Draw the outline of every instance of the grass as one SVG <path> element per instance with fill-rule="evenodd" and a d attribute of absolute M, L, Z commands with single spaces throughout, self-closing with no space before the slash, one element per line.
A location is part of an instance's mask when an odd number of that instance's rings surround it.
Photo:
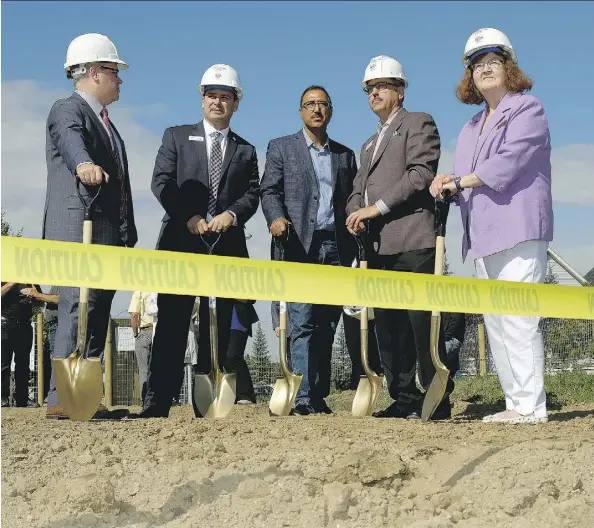
<path fill-rule="evenodd" d="M 471 413 L 476 411 L 480 413 L 504 409 L 504 396 L 497 377 L 493 374 L 484 377 L 476 376 L 461 377 L 456 379 L 456 387 L 451 397 L 460 411 L 467 407 Z M 547 407 L 551 410 L 583 404 L 594 404 L 594 375 L 579 371 L 565 372 L 545 376 L 545 389 L 547 393 Z M 354 391 L 332 391 L 331 395 L 327 398 L 327 402 L 333 410 L 347 411 L 351 408 Z M 390 404 L 391 400 L 386 390 L 382 389 L 378 400 L 377 409 L 383 408 Z"/>
<path fill-rule="evenodd" d="M 549 408 L 555 408 L 590 403 L 594 403 L 594 376 L 582 371 L 575 371 L 571 372 L 564 372 L 545 376 L 545 390 L 547 394 L 547 400 Z M 456 388 L 453 394 L 454 400 L 460 400 L 474 403 L 493 404 L 503 400 L 504 396 L 497 377 L 493 375 L 483 377 L 477 376 L 456 378 Z"/>

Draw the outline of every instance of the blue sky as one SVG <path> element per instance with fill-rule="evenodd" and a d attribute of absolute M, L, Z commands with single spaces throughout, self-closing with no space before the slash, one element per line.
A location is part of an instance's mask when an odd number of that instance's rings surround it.
<path fill-rule="evenodd" d="M 335 109 L 329 132 L 332 137 L 358 152 L 362 143 L 373 133 L 377 119 L 369 108 L 360 84 L 368 59 L 379 54 L 391 55 L 403 64 L 410 82 L 404 106 L 410 111 L 431 112 L 440 130 L 443 150 L 441 170 L 451 169 L 451 155 L 460 128 L 479 108 L 460 104 L 453 93 L 462 73 L 461 55 L 468 36 L 479 27 L 496 27 L 507 34 L 518 53 L 520 65 L 536 84 L 532 93 L 542 100 L 549 118 L 553 142 L 554 190 L 556 225 L 555 246 L 579 271 L 586 272 L 594 265 L 594 244 L 588 224 L 594 220 L 594 105 L 591 101 L 594 83 L 592 22 L 594 18 L 594 2 L 121 2 L 2 2 L 2 207 L 17 226 L 24 225 L 26 236 L 39 237 L 45 182 L 44 121 L 53 100 L 72 91 L 62 69 L 68 43 L 81 32 L 102 32 L 112 39 L 131 68 L 122 74 L 124 82 L 119 102 L 110 107 L 110 112 L 131 153 L 131 179 L 141 225 L 140 247 L 153 247 L 162 211 L 149 190 L 152 167 L 164 128 L 201 119 L 197 86 L 204 70 L 213 63 L 229 63 L 240 72 L 245 95 L 231 128 L 254 144 L 263 158 L 269 139 L 297 131 L 301 125 L 298 110 L 299 95 L 308 84 L 321 84 L 329 90 Z M 260 212 L 251 224 L 250 250 L 255 257 L 266 258 L 268 239 Z M 472 274 L 472 264 L 460 264 L 458 212 L 454 209 L 448 249 L 457 273 Z M 128 296 L 118 295 L 113 311 L 126 309 Z"/>

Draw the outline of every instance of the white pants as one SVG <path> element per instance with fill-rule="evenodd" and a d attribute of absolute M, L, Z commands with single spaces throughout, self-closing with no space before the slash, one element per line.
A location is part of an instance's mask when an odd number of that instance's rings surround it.
<path fill-rule="evenodd" d="M 547 417 L 546 398 L 544 387 L 544 347 L 539 325 L 540 317 L 492 314 L 485 314 L 484 319 L 490 347 L 499 379 L 505 396 L 507 410 L 514 410 L 523 415 L 533 414 L 538 417 Z M 478 278 L 494 279 L 518 282 L 543 283 L 546 275 L 548 242 L 544 241 L 525 241 L 508 250 L 474 260 Z"/>

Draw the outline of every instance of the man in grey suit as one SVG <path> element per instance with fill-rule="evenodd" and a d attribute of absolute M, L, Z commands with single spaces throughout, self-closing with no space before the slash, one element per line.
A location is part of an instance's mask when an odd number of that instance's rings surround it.
<path fill-rule="evenodd" d="M 93 233 L 92 242 L 97 244 L 132 247 L 137 243 L 126 152 L 123 140 L 108 116 L 107 106 L 119 98 L 121 80 L 118 73 L 129 66 L 120 58 L 114 44 L 105 36 L 98 34 L 85 34 L 74 39 L 69 46 L 65 66 L 66 75 L 75 84 L 75 92 L 68 98 L 58 100 L 51 109 L 47 120 L 46 151 L 48 176 L 42 232 L 42 239 L 81 242 L 85 208 L 77 192 L 87 204 L 100 192 L 92 207 Z M 55 340 L 54 358 L 65 358 L 75 349 L 77 336 L 79 288 L 62 287 L 59 292 L 58 323 Z M 114 291 L 90 290 L 88 309 L 88 333 L 87 356 L 98 357 L 103 354 Z M 53 373 L 48 396 L 47 418 L 68 418 L 59 403 Z M 100 418 L 107 411 L 102 405 L 96 417 Z"/>
<path fill-rule="evenodd" d="M 265 170 L 261 183 L 263 213 L 273 236 L 284 240 L 284 258 L 289 261 L 350 266 L 356 249 L 353 237 L 346 231 L 346 201 L 352 190 L 353 180 L 357 171 L 355 155 L 352 150 L 330 139 L 326 133 L 332 114 L 332 103 L 326 90 L 319 86 L 310 86 L 303 92 L 300 102 L 300 114 L 305 126 L 295 134 L 272 140 L 268 146 Z M 293 370 L 305 374 L 296 398 L 294 413 L 302 415 L 331 412 L 324 399 L 328 395 L 330 387 L 330 362 L 334 334 L 343 307 L 288 303 L 289 343 Z"/>
<path fill-rule="evenodd" d="M 354 233 L 362 232 L 368 222 L 369 237 L 373 245 L 369 266 L 379 269 L 433 274 L 435 258 L 434 201 L 428 190 L 436 172 L 440 155 L 440 140 L 434 120 L 428 113 L 409 112 L 403 107 L 404 91 L 408 83 L 401 64 L 390 57 L 380 56 L 372 59 L 368 66 L 362 83 L 372 110 L 380 119 L 378 130 L 362 147 L 360 160 L 361 166 L 355 179 L 353 191 L 348 201 L 347 228 Z M 416 364 L 418 359 L 420 384 L 427 389 L 435 373 L 430 356 L 430 311 L 375 309 L 376 331 L 381 358 L 393 403 L 385 410 L 373 414 L 378 417 L 419 418 L 423 397 L 415 382 Z M 449 394 L 453 385 L 448 388 L 445 399 L 434 414 L 433 419 L 450 418 Z M 439 340 L 440 355 L 445 358 L 443 332 Z"/>
<path fill-rule="evenodd" d="M 156 157 L 151 189 L 165 211 L 157 246 L 158 250 L 187 252 L 204 254 L 208 251 L 205 242 L 212 245 L 219 237 L 212 254 L 249 258 L 244 229 L 245 224 L 255 213 L 259 204 L 259 178 L 256 148 L 229 129 L 231 118 L 238 108 L 243 92 L 238 74 L 231 66 L 216 64 L 207 69 L 202 78 L 199 88 L 202 98 L 203 120 L 196 124 L 171 127 L 164 132 L 162 144 Z M 173 398 L 179 394 L 183 380 L 185 352 L 191 315 L 195 300 L 193 295 L 159 294 L 157 300 L 159 314 L 154 336 L 148 382 L 143 411 L 133 418 L 168 417 Z M 225 365 L 229 342 L 234 300 L 218 298 L 216 302 L 218 326 L 219 365 Z M 201 296 L 199 314 L 198 372 L 210 372 L 209 344 L 210 340 L 208 298 Z"/>

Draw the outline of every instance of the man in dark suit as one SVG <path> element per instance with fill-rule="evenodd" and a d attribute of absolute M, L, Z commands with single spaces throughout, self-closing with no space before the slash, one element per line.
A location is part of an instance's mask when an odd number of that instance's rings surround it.
<path fill-rule="evenodd" d="M 352 190 L 353 180 L 357 170 L 355 156 L 352 150 L 330 139 L 326 133 L 332 114 L 332 102 L 326 90 L 319 86 L 310 86 L 303 92 L 300 102 L 300 114 L 305 127 L 295 134 L 275 139 L 269 143 L 264 175 L 261 183 L 263 212 L 272 235 L 284 240 L 284 258 L 289 261 L 350 266 L 356 250 L 354 239 L 346 230 L 346 201 Z M 295 414 L 331 413 L 324 400 L 330 390 L 330 362 L 334 334 L 343 307 L 288 303 L 290 352 L 293 370 L 305 374 L 296 398 Z"/>
<path fill-rule="evenodd" d="M 434 201 L 428 190 L 436 172 L 440 155 L 440 140 L 434 120 L 427 113 L 409 112 L 403 107 L 404 91 L 408 83 L 401 64 L 389 57 L 379 56 L 371 60 L 365 72 L 363 87 L 368 96 L 370 107 L 380 119 L 377 133 L 363 144 L 360 160 L 361 166 L 355 179 L 353 192 L 348 201 L 347 227 L 351 232 L 360 233 L 369 222 L 369 237 L 374 245 L 369 266 L 379 269 L 433 274 L 435 258 Z M 419 380 L 425 390 L 436 373 L 430 357 L 430 311 L 375 309 L 376 331 L 380 353 L 391 397 L 395 400 L 387 409 L 373 414 L 377 417 L 418 418 L 421 411 L 423 396 L 416 386 L 415 377 L 417 359 L 419 363 Z M 452 412 L 449 403 L 450 386 L 446 397 L 433 415 L 433 419 L 448 418 Z M 441 357 L 445 359 L 443 332 L 438 343 Z"/>
<path fill-rule="evenodd" d="M 119 57 L 116 48 L 107 37 L 97 34 L 85 34 L 74 39 L 68 48 L 65 68 L 67 77 L 73 80 L 76 90 L 69 98 L 59 100 L 54 104 L 47 119 L 46 152 L 48 176 L 42 235 L 43 239 L 81 242 L 85 207 L 77 193 L 77 189 L 87 204 L 99 192 L 92 206 L 93 232 L 92 242 L 97 244 L 133 247 L 137 241 L 126 152 L 123 140 L 108 116 L 107 106 L 119 98 L 121 81 L 119 71 L 128 67 Z M 79 288 L 62 287 L 59 292 L 58 315 L 58 326 L 55 339 L 54 358 L 65 358 L 75 349 L 77 336 Z M 103 354 L 114 291 L 90 290 L 88 309 L 88 357 L 97 357 Z M 47 418 L 68 418 L 59 403 L 53 374 L 48 397 Z M 106 412 L 102 405 L 99 411 Z"/>
<path fill-rule="evenodd" d="M 211 245 L 220 234 L 213 254 L 249 258 L 243 226 L 256 212 L 259 202 L 259 178 L 256 148 L 229 129 L 230 122 L 242 96 L 242 88 L 236 71 L 229 66 L 218 64 L 207 69 L 200 84 L 204 120 L 197 124 L 173 127 L 166 130 L 156 159 L 152 182 L 152 190 L 165 211 L 157 246 L 159 250 L 206 253 L 206 246 L 202 237 Z M 139 417 L 168 417 L 173 396 L 179 394 L 183 379 L 184 361 L 190 318 L 195 296 L 159 294 L 157 303 L 159 316 L 154 336 L 147 391 L 144 401 L 144 408 Z M 208 372 L 210 368 L 208 298 L 201 298 L 199 313 L 199 335 L 198 358 L 199 370 Z M 219 351 L 227 351 L 232 317 L 233 299 L 217 299 Z"/>

